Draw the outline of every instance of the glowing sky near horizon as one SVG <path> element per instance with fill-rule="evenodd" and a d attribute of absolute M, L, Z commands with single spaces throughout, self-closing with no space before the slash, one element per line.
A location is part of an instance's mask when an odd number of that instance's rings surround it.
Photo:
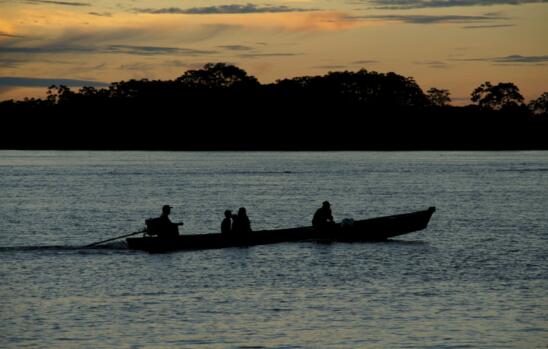
<path fill-rule="evenodd" d="M 209 62 L 226 62 L 239 66 L 265 83 L 288 77 L 323 74 L 332 71 L 367 69 L 382 72 L 393 71 L 401 75 L 414 77 L 424 90 L 433 87 L 449 89 L 454 104 L 468 103 L 471 91 L 485 81 L 498 82 L 514 82 L 528 101 L 548 90 L 548 0 L 309 0 L 281 1 L 125 0 L 121 1 L 101 0 L 0 0 L 0 99 L 44 96 L 47 84 L 66 82 L 75 86 L 81 79 L 86 85 L 133 79 L 174 79 L 189 69 L 195 69 Z"/>

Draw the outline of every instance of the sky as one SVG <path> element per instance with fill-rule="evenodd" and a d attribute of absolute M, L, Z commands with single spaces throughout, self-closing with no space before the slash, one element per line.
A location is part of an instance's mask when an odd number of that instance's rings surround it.
<path fill-rule="evenodd" d="M 0 0 L 0 100 L 45 96 L 47 85 L 64 84 L 76 89 L 80 86 L 106 87 L 110 82 L 132 79 L 175 79 L 189 69 L 197 69 L 208 63 L 224 62 L 237 65 L 264 83 L 297 76 L 322 75 L 330 71 L 359 70 L 396 73 L 414 78 L 424 91 L 432 87 L 449 89 L 454 105 L 468 104 L 471 91 L 484 82 L 512 82 L 517 85 L 527 101 L 536 98 L 548 89 L 548 0 L 298 0 L 292 1 L 178 0 Z"/>

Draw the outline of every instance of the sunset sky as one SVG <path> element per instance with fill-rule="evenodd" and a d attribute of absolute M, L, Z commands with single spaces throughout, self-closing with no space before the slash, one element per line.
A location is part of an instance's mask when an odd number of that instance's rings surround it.
<path fill-rule="evenodd" d="M 94 85 L 100 87 L 114 81 L 133 79 L 173 79 L 208 62 L 226 62 L 239 66 L 265 83 L 288 77 L 323 74 L 329 71 L 366 69 L 381 72 L 393 71 L 402 75 L 414 77 L 424 90 L 433 87 L 449 89 L 454 104 L 468 104 L 471 91 L 485 81 L 498 82 L 515 82 L 528 102 L 548 89 L 548 0 L 311 0 L 283 1 L 121 0 L 0 0 L 0 100 L 30 96 L 44 96 L 47 85 L 64 83 L 71 86 Z"/>

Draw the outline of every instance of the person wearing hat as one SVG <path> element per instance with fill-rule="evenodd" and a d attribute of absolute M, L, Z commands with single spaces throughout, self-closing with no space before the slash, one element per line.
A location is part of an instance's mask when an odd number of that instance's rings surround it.
<path fill-rule="evenodd" d="M 318 209 L 315 213 L 312 220 L 312 224 L 315 229 L 322 230 L 334 224 L 332 213 L 329 201 L 324 201 L 321 208 Z"/>

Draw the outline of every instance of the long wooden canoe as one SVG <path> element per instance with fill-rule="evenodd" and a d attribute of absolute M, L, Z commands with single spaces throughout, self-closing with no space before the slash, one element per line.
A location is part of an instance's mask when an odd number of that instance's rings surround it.
<path fill-rule="evenodd" d="M 188 235 L 181 235 L 174 238 L 142 237 L 126 239 L 129 249 L 140 250 L 151 252 L 163 252 L 181 250 L 190 250 L 213 249 L 240 246 L 248 246 L 288 242 L 312 240 L 348 242 L 379 241 L 420 230 L 425 229 L 432 215 L 435 211 L 435 207 L 430 207 L 429 209 L 415 212 L 335 224 L 328 229 L 319 231 L 309 226 L 285 229 L 254 231 L 244 236 L 226 236 L 219 233 Z"/>

